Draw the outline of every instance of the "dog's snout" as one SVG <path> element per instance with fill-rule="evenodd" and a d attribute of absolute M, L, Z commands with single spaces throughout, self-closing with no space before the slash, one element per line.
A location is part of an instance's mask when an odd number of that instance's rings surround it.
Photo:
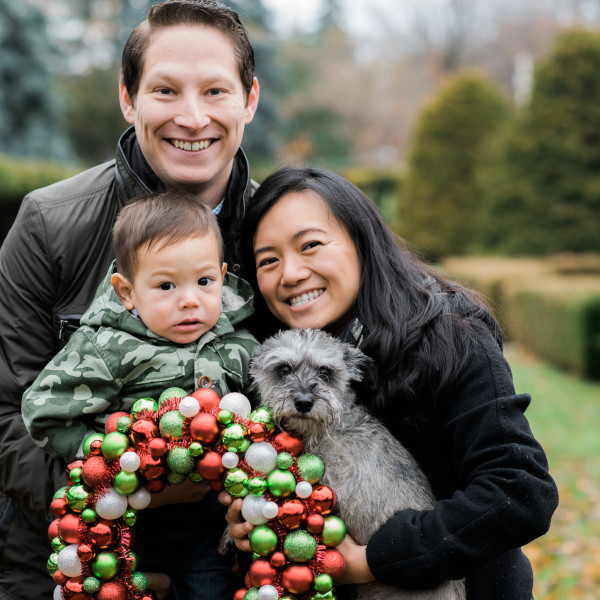
<path fill-rule="evenodd" d="M 314 402 L 311 396 L 307 394 L 303 394 L 297 396 L 294 400 L 294 404 L 297 411 L 301 413 L 308 413 L 312 409 Z"/>

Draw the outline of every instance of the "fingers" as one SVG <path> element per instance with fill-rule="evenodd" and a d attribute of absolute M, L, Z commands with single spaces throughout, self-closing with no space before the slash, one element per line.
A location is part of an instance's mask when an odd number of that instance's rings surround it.
<path fill-rule="evenodd" d="M 223 505 L 227 506 L 231 505 L 233 499 L 234 498 L 225 491 L 221 491 L 218 496 L 218 501 Z"/>
<path fill-rule="evenodd" d="M 226 520 L 229 525 L 229 533 L 237 548 L 242 551 L 247 552 L 251 551 L 250 543 L 248 537 L 254 526 L 251 523 L 244 521 L 241 515 L 242 500 L 238 498 L 230 502 L 226 515 Z"/>
<path fill-rule="evenodd" d="M 149 572 L 145 574 L 148 576 L 149 586 L 154 592 L 159 600 L 165 599 L 170 592 L 171 588 L 171 582 L 170 578 L 167 574 L 161 573 L 153 573 Z"/>

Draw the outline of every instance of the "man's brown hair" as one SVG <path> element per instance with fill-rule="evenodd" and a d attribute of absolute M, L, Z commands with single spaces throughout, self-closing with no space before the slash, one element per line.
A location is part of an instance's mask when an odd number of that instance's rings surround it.
<path fill-rule="evenodd" d="M 192 194 L 180 192 L 160 192 L 139 198 L 122 209 L 117 218 L 113 230 L 113 243 L 117 265 L 117 271 L 133 282 L 137 268 L 139 248 L 147 250 L 158 244 L 162 248 L 190 237 L 197 237 L 212 233 L 219 248 L 220 263 L 223 263 L 223 241 L 217 219 L 211 208 Z"/>

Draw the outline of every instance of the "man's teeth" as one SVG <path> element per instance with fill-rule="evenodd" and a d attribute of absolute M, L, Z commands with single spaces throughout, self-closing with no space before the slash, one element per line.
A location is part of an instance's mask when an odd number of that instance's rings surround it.
<path fill-rule="evenodd" d="M 188 151 L 197 151 L 205 149 L 209 147 L 211 143 L 211 140 L 205 140 L 192 142 L 172 139 L 171 142 L 175 147 Z"/>
<path fill-rule="evenodd" d="M 319 290 L 315 290 L 311 292 L 300 295 L 301 296 L 294 297 L 289 300 L 289 304 L 294 307 L 299 306 L 316 298 L 323 294 L 325 290 L 321 289 Z"/>

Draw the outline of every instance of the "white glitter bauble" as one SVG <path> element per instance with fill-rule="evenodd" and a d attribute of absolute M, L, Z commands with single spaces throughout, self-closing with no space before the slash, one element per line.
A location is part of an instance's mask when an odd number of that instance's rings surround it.
<path fill-rule="evenodd" d="M 151 500 L 151 494 L 145 487 L 141 487 L 134 493 L 127 497 L 128 502 L 130 507 L 139 510 L 145 509 L 150 504 Z"/>
<path fill-rule="evenodd" d="M 248 418 L 252 410 L 249 399 L 243 394 L 236 392 L 226 394 L 220 401 L 219 406 L 220 409 L 225 409 L 244 418 Z"/>
<path fill-rule="evenodd" d="M 97 513 L 101 518 L 113 520 L 122 516 L 127 509 L 128 503 L 127 497 L 121 495 L 113 488 L 108 488 L 105 494 L 104 494 L 97 499 L 95 509 Z"/>
<path fill-rule="evenodd" d="M 302 498 L 307 498 L 311 496 L 313 490 L 312 486 L 309 482 L 305 481 L 299 481 L 296 486 L 295 491 L 297 497 Z"/>
<path fill-rule="evenodd" d="M 276 517 L 279 511 L 279 507 L 276 503 L 271 501 L 267 501 L 265 505 L 263 506 L 262 511 L 263 515 L 268 519 L 272 519 Z"/>
<path fill-rule="evenodd" d="M 134 472 L 138 470 L 140 465 L 140 458 L 135 451 L 127 451 L 122 454 L 119 460 L 120 464 L 122 470 L 128 472 Z"/>
<path fill-rule="evenodd" d="M 62 587 L 58 584 L 54 589 L 53 596 L 53 600 L 64 600 L 64 597 L 62 591 Z"/>
<path fill-rule="evenodd" d="M 249 466 L 266 476 L 270 472 L 276 467 L 278 451 L 268 442 L 255 442 L 250 445 L 247 450 L 244 457 Z"/>
<path fill-rule="evenodd" d="M 185 417 L 193 417 L 200 411 L 200 407 L 199 403 L 195 398 L 191 396 L 187 396 L 180 401 L 179 408 L 179 412 Z"/>
<path fill-rule="evenodd" d="M 262 586 L 258 589 L 257 596 L 258 600 L 278 600 L 279 596 L 278 590 L 272 585 L 267 584 Z"/>
<path fill-rule="evenodd" d="M 76 577 L 82 574 L 82 564 L 77 554 L 78 544 L 70 544 L 60 551 L 57 558 L 57 565 L 59 570 L 68 577 Z"/>
<path fill-rule="evenodd" d="M 225 452 L 222 457 L 222 463 L 225 468 L 231 469 L 237 466 L 239 462 L 239 457 L 237 453 L 231 452 Z"/>
<path fill-rule="evenodd" d="M 245 520 L 255 525 L 260 525 L 266 523 L 268 519 L 263 515 L 263 508 L 268 501 L 262 496 L 255 496 L 250 494 L 243 499 L 241 513 Z"/>

